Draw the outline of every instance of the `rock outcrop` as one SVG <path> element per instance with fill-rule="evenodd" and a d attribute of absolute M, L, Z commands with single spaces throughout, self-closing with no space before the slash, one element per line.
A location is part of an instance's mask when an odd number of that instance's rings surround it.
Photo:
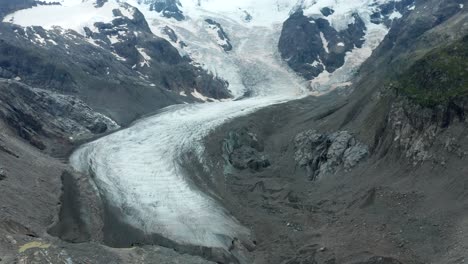
<path fill-rule="evenodd" d="M 368 156 L 369 152 L 367 146 L 357 141 L 355 137 L 346 131 L 341 131 L 330 134 L 320 134 L 313 130 L 309 130 L 298 134 L 295 139 L 295 160 L 298 166 L 305 169 L 308 177 L 312 180 L 317 180 L 326 175 L 335 173 L 340 169 L 347 171 L 353 168 L 361 161 Z"/>
<path fill-rule="evenodd" d="M 249 131 L 245 128 L 234 131 L 229 132 L 228 136 L 225 140 L 223 146 L 223 154 L 226 161 L 236 169 L 241 170 L 250 169 L 254 171 L 259 171 L 266 167 L 270 166 L 270 162 L 266 156 L 262 153 L 264 149 L 262 142 L 260 142 L 255 134 Z"/>
<path fill-rule="evenodd" d="M 356 23 L 348 25 L 348 29 L 342 31 L 338 31 L 330 25 L 328 20 L 321 18 L 313 18 L 305 16 L 302 11 L 298 11 L 288 18 L 284 23 L 278 46 L 282 57 L 288 64 L 291 68 L 307 79 L 312 79 L 316 77 L 323 71 L 333 72 L 343 65 L 346 53 L 356 47 L 361 48 L 364 41 L 363 38 L 366 27 L 361 18 L 356 14 L 353 15 Z"/>
<path fill-rule="evenodd" d="M 40 149 L 45 149 L 46 145 L 43 141 L 43 137 L 58 139 L 69 142 L 79 139 L 87 138 L 97 134 L 100 134 L 120 128 L 114 121 L 107 117 L 96 112 L 81 100 L 74 96 L 64 95 L 54 92 L 42 89 L 34 88 L 13 80 L 0 79 L 0 117 L 5 120 L 12 128 L 16 130 L 18 135 Z"/>
<path fill-rule="evenodd" d="M 176 19 L 176 20 L 181 21 L 185 19 L 185 17 L 183 13 L 180 9 L 181 3 L 177 0 L 146 0 L 144 1 L 150 5 L 150 10 L 160 13 L 164 17 Z"/>
<path fill-rule="evenodd" d="M 207 19 L 204 21 L 208 23 L 209 30 L 213 31 L 214 32 L 214 36 L 215 38 L 216 36 L 218 45 L 223 48 L 226 52 L 230 51 L 234 48 L 233 47 L 227 34 L 224 30 L 221 24 L 217 22 L 212 19 Z"/>
<path fill-rule="evenodd" d="M 3 0 L 0 6 L 0 19 L 2 18 L 6 15 L 12 12 L 22 9 L 29 8 L 33 6 L 35 6 L 37 1 L 33 0 L 19 0 L 21 1 L 15 0 Z"/>

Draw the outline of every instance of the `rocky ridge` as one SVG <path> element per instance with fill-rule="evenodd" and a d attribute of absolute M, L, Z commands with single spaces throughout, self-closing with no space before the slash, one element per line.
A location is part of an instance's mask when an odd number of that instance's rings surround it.
<path fill-rule="evenodd" d="M 43 140 L 52 140 L 59 144 L 60 141 L 73 142 L 80 139 L 92 137 L 94 135 L 113 131 L 119 128 L 117 124 L 109 118 L 101 114 L 97 113 L 85 103 L 76 97 L 63 95 L 52 91 L 30 87 L 17 81 L 0 79 L 0 100 L 1 104 L 0 109 L 0 115 L 12 128 L 16 130 L 18 135 L 43 151 L 49 144 L 43 143 Z"/>

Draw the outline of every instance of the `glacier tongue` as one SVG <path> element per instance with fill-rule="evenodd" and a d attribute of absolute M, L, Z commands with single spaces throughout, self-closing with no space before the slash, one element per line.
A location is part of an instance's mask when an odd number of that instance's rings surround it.
<path fill-rule="evenodd" d="M 276 51 L 280 28 L 244 28 L 234 23 L 228 26 L 238 29 L 230 35 L 234 42 L 243 43 L 231 52 L 229 62 L 222 56 L 215 65 L 222 68 L 224 62 L 232 68 L 242 79 L 239 84 L 248 83 L 249 88 L 259 96 L 244 100 L 175 106 L 168 108 L 160 114 L 141 120 L 131 127 L 81 147 L 71 156 L 71 163 L 78 171 L 94 173 L 96 185 L 109 203 L 116 208 L 120 208 L 122 221 L 148 234 L 159 234 L 178 243 L 227 249 L 234 238 L 244 241 L 249 240 L 249 232 L 214 199 L 191 184 L 190 173 L 181 168 L 183 155 L 188 152 L 195 152 L 202 162 L 204 149 L 201 141 L 212 129 L 233 118 L 251 113 L 259 108 L 297 98 L 303 94 L 304 83 L 284 65 Z M 216 60 L 219 50 L 208 48 L 202 51 L 203 56 L 210 57 L 206 63 Z M 197 32 L 193 32 L 185 37 L 195 37 Z M 200 32 L 200 38 L 206 33 Z"/>
<path fill-rule="evenodd" d="M 313 17 L 315 8 L 325 7 L 329 2 L 337 11 L 328 19 L 333 19 L 332 24 L 339 28 L 339 19 L 346 19 L 350 11 L 369 12 L 369 5 L 365 8 L 355 3 L 360 1 L 322 0 L 309 1 L 267 0 L 246 0 L 227 2 L 223 0 L 180 0 L 182 9 L 187 19 L 180 21 L 168 19 L 149 9 L 149 1 L 131 0 L 120 1 L 110 0 L 97 9 L 94 1 L 62 0 L 62 6 L 41 6 L 19 11 L 6 17 L 7 21 L 25 26 L 38 25 L 48 28 L 55 26 L 72 29 L 82 33 L 84 27 L 93 28 L 94 22 L 111 22 L 114 18 L 113 9 L 125 9 L 124 2 L 136 7 L 144 14 L 153 33 L 172 40 L 161 33 L 168 26 L 177 34 L 178 40 L 188 45 L 178 47 L 180 52 L 188 55 L 196 62 L 229 82 L 232 93 L 238 98 L 248 94 L 250 98 L 239 100 L 199 104 L 171 106 L 154 116 L 141 120 L 131 127 L 82 146 L 70 158 L 71 166 L 84 173 L 93 172 L 96 185 L 107 202 L 114 208 L 118 208 L 120 220 L 148 235 L 155 234 L 161 235 L 177 243 L 227 249 L 234 237 L 246 242 L 249 238 L 249 230 L 244 227 L 221 206 L 219 202 L 192 184 L 190 172 L 182 169 L 184 153 L 194 152 L 203 164 L 204 151 L 202 140 L 216 127 L 231 119 L 251 113 L 263 107 L 295 99 L 305 95 L 306 83 L 288 68 L 277 53 L 277 45 L 282 23 L 298 5 L 305 8 L 305 12 Z M 358 66 L 387 32 L 371 28 L 365 52 L 361 54 L 357 53 L 349 63 L 351 70 Z M 206 23 L 206 18 L 212 18 L 222 25 L 233 45 L 233 51 L 225 52 Z M 347 81 L 349 68 L 323 77 Z M 246 19 L 247 13 L 253 19 Z M 121 12 L 126 16 L 132 14 Z"/>

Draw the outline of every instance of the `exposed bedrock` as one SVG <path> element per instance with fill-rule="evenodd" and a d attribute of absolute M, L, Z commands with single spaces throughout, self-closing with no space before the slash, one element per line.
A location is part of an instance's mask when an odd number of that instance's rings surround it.
<path fill-rule="evenodd" d="M 6 121 L 17 133 L 21 137 L 39 149 L 43 150 L 49 147 L 48 152 L 51 153 L 57 152 L 57 154 L 67 150 L 60 150 L 53 144 L 70 144 L 77 140 L 113 131 L 119 128 L 117 124 L 109 118 L 96 112 L 84 102 L 75 96 L 63 95 L 53 91 L 35 88 L 33 88 L 20 82 L 13 80 L 0 79 L 0 117 Z"/>
<path fill-rule="evenodd" d="M 264 148 L 263 143 L 258 140 L 257 136 L 246 128 L 235 131 L 229 132 L 228 137 L 225 139 L 223 147 L 223 154 L 228 164 L 239 170 L 249 169 L 254 171 L 258 171 L 271 165 L 270 162 L 264 153 L 263 155 Z"/>
<path fill-rule="evenodd" d="M 340 169 L 347 171 L 354 167 L 369 154 L 368 147 L 359 141 L 347 131 L 340 131 L 327 135 L 311 130 L 298 134 L 295 138 L 295 160 L 298 166 L 305 169 L 308 177 L 312 180 L 317 180 L 328 174 L 334 174 Z"/>
<path fill-rule="evenodd" d="M 312 79 L 324 71 L 333 72 L 343 65 L 346 53 L 356 47 L 361 47 L 364 41 L 363 37 L 365 34 L 366 26 L 358 14 L 352 14 L 355 19 L 355 23 L 348 25 L 347 29 L 342 31 L 338 31 L 330 25 L 328 20 L 321 18 L 311 18 L 303 15 L 302 11 L 298 11 L 287 19 L 284 23 L 280 40 L 278 46 L 282 57 L 288 64 L 291 68 L 307 79 Z"/>

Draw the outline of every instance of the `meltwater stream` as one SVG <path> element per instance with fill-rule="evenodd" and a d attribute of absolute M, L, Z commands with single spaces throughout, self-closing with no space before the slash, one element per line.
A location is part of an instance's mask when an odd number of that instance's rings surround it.
<path fill-rule="evenodd" d="M 246 237 L 250 233 L 214 199 L 190 183 L 190 173 L 182 169 L 182 157 L 184 153 L 193 152 L 202 158 L 204 150 L 202 140 L 215 128 L 228 120 L 245 115 L 267 106 L 298 98 L 304 94 L 304 83 L 284 65 L 277 53 L 277 44 L 281 28 L 277 27 L 256 27 L 239 29 L 232 41 L 237 44 L 235 49 L 230 55 L 231 60 L 225 67 L 237 67 L 236 72 L 243 75 L 242 82 L 244 86 L 237 89 L 249 90 L 251 97 L 246 99 L 209 103 L 179 105 L 166 108 L 158 114 L 136 122 L 132 127 L 115 133 L 81 147 L 71 156 L 71 164 L 77 170 L 85 173 L 92 171 L 95 176 L 94 181 L 101 194 L 110 205 L 121 210 L 121 221 L 147 234 L 158 234 L 177 243 L 209 247 L 228 248 L 229 239 Z M 221 72 L 223 63 L 220 58 L 218 61 Z M 212 175 L 217 178 L 223 175 Z"/>

